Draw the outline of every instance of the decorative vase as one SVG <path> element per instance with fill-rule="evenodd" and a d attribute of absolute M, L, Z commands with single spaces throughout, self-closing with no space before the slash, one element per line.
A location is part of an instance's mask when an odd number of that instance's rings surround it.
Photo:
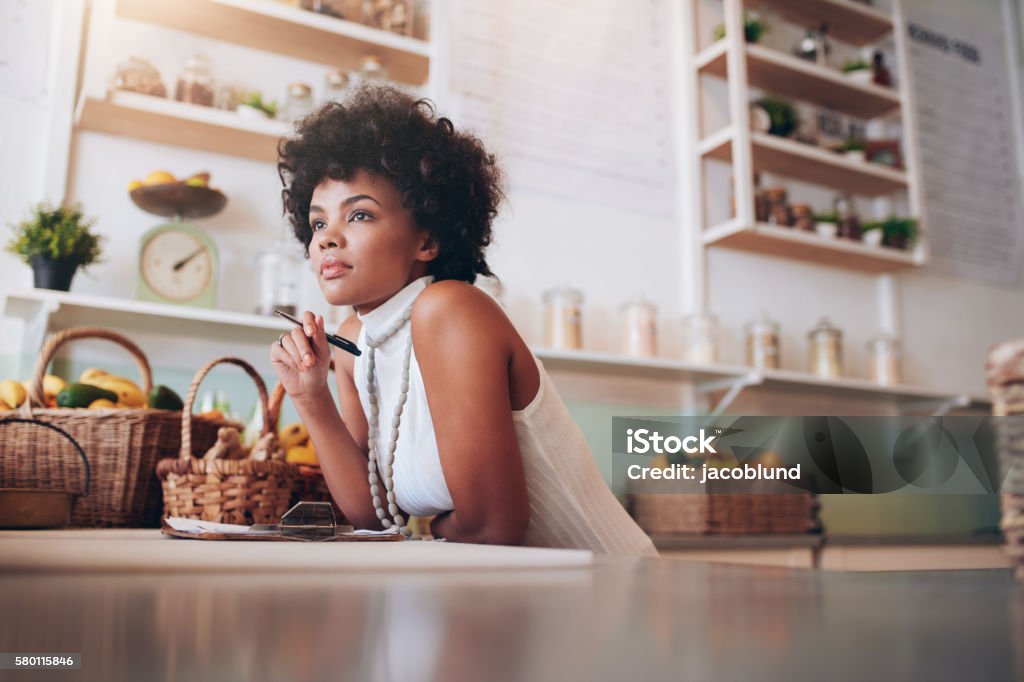
<path fill-rule="evenodd" d="M 78 267 L 72 259 L 51 259 L 40 256 L 32 256 L 29 261 L 33 270 L 34 282 L 34 287 L 63 291 L 69 291 L 73 277 Z"/>

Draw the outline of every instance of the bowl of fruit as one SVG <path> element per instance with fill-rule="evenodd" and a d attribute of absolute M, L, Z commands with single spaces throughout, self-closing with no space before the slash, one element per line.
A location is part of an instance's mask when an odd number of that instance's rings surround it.
<path fill-rule="evenodd" d="M 209 185 L 210 174 L 206 172 L 196 173 L 184 179 L 178 179 L 167 171 L 159 170 L 151 173 L 141 180 L 133 180 L 128 187 L 131 199 L 139 208 L 154 215 L 184 219 L 193 219 L 211 216 L 221 211 L 227 203 L 227 198 L 220 190 Z"/>

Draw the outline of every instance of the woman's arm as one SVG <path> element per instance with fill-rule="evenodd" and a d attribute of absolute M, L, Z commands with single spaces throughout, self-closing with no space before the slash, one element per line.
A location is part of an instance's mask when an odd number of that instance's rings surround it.
<path fill-rule="evenodd" d="M 336 359 L 335 368 L 342 408 L 349 417 L 343 421 L 327 385 L 327 374 L 330 361 L 330 348 L 327 343 L 322 319 L 307 311 L 302 317 L 307 330 L 297 328 L 283 338 L 283 345 L 273 344 L 271 354 L 272 363 L 279 380 L 283 384 L 312 440 L 326 481 L 334 499 L 348 519 L 359 528 L 382 529 L 372 504 L 367 477 L 366 430 L 365 421 L 351 377 L 351 361 L 341 357 L 340 351 Z M 346 327 L 347 322 L 339 329 L 342 334 L 351 333 Z M 311 344 L 307 338 L 306 330 L 314 338 Z M 355 395 L 355 405 L 350 404 Z"/>
<path fill-rule="evenodd" d="M 461 542 L 517 545 L 523 543 L 529 518 L 529 509 L 524 470 L 512 419 L 509 374 L 513 340 L 519 336 L 504 313 L 486 293 L 464 282 L 442 281 L 427 287 L 415 302 L 412 319 L 413 342 L 424 382 L 445 480 L 453 501 L 454 511 L 439 516 L 432 525 L 434 535 Z"/>

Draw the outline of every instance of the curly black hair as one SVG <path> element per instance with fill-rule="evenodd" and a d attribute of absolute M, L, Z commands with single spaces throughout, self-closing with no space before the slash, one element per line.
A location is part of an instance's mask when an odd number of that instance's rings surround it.
<path fill-rule="evenodd" d="M 410 210 L 417 225 L 426 230 L 439 246 L 437 257 L 428 264 L 428 272 L 438 280 L 452 279 L 473 283 L 478 275 L 492 276 L 484 254 L 492 239 L 492 224 L 503 197 L 503 177 L 493 155 L 488 153 L 479 139 L 471 134 L 456 131 L 450 119 L 438 116 L 431 101 L 415 98 L 390 85 L 363 85 L 342 103 L 329 102 L 297 123 L 295 136 L 283 138 L 278 144 L 278 173 L 283 185 L 283 205 L 297 239 L 306 246 L 306 255 L 313 236 L 309 221 L 309 209 L 314 188 L 326 178 L 349 181 L 360 169 L 389 179 L 399 191 L 403 206 Z"/>

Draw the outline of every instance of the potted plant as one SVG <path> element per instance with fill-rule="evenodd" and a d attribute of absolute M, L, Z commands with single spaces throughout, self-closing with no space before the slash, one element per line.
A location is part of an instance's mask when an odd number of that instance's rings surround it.
<path fill-rule="evenodd" d="M 840 222 L 840 216 L 835 212 L 827 212 L 814 215 L 815 225 L 815 230 L 819 236 L 826 238 L 836 238 L 838 231 L 838 226 Z"/>
<path fill-rule="evenodd" d="M 782 137 L 790 137 L 798 128 L 800 124 L 799 115 L 794 105 L 786 99 L 773 95 L 769 95 L 757 100 L 756 104 L 765 110 L 771 119 L 770 134 Z"/>
<path fill-rule="evenodd" d="M 858 59 L 846 62 L 842 69 L 843 73 L 847 75 L 850 79 L 863 84 L 869 84 L 873 82 L 874 78 L 874 72 L 872 64 L 864 59 L 858 58 Z"/>
<path fill-rule="evenodd" d="M 764 21 L 749 12 L 744 11 L 744 30 L 746 42 L 754 44 L 759 43 L 765 33 L 769 30 Z M 724 24 L 719 24 L 714 31 L 714 39 L 717 41 L 724 39 L 726 35 L 726 29 Z"/>
<path fill-rule="evenodd" d="M 242 116 L 250 118 L 274 118 L 277 113 L 277 104 L 275 100 L 264 100 L 261 92 L 257 91 L 254 91 L 244 94 L 236 107 L 236 113 Z"/>
<path fill-rule="evenodd" d="M 836 149 L 847 158 L 853 161 L 862 162 L 866 161 L 866 154 L 864 142 L 857 138 L 848 138 Z"/>
<path fill-rule="evenodd" d="M 918 234 L 918 225 L 916 220 L 912 218 L 901 218 L 894 215 L 881 222 L 882 236 L 882 244 L 891 248 L 908 249 L 915 245 Z"/>
<path fill-rule="evenodd" d="M 883 225 L 882 221 L 867 221 L 862 226 L 862 242 L 868 246 L 877 247 L 882 244 L 883 236 Z"/>
<path fill-rule="evenodd" d="M 68 291 L 77 268 L 87 266 L 98 261 L 102 237 L 90 231 L 96 220 L 85 218 L 79 205 L 55 207 L 44 202 L 32 207 L 29 219 L 12 226 L 14 235 L 7 245 L 7 250 L 17 255 L 34 270 L 34 287 Z"/>

